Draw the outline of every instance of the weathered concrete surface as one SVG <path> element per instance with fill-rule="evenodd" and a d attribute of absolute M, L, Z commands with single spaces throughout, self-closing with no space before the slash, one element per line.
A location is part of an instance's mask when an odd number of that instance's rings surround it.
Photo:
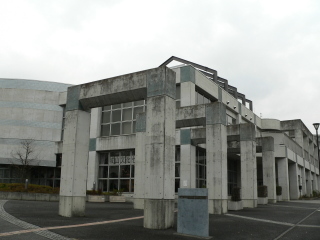
<path fill-rule="evenodd" d="M 289 184 L 288 165 L 288 159 L 286 158 L 279 158 L 281 159 L 277 159 L 278 169 L 278 178 L 279 186 L 283 187 L 282 188 L 282 197 L 283 201 L 288 201 L 290 200 L 289 189 Z"/>

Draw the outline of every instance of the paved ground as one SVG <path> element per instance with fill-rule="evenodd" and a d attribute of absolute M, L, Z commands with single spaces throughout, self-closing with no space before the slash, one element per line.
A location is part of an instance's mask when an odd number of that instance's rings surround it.
<path fill-rule="evenodd" d="M 0 239 L 11 240 L 45 240 L 49 239 L 58 240 L 67 240 L 71 239 L 84 240 L 98 240 L 103 239 L 112 240 L 129 239 L 144 240 L 151 239 L 158 240 L 162 239 L 171 240 L 176 239 L 189 240 L 194 238 L 176 235 L 176 224 L 173 228 L 166 230 L 151 230 L 143 228 L 143 211 L 139 210 L 134 210 L 132 203 L 87 203 L 86 213 L 86 217 L 66 218 L 58 216 L 58 202 L 12 201 L 0 200 Z M 312 240 L 320 240 L 320 200 L 313 201 L 300 201 L 282 202 L 275 204 L 261 205 L 257 208 L 231 212 L 225 215 L 210 215 L 210 235 L 215 239 L 222 239 L 226 240 L 233 239 L 270 239 L 293 240 L 297 239 Z"/>

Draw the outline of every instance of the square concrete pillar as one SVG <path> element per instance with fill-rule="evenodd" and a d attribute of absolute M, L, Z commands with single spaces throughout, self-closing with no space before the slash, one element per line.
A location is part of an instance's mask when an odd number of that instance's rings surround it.
<path fill-rule="evenodd" d="M 145 154 L 145 150 L 146 128 L 146 113 L 141 113 L 137 115 L 136 120 L 136 136 L 135 159 L 135 168 L 134 191 L 134 209 L 144 209 L 145 189 L 145 167 L 146 163 Z"/>
<path fill-rule="evenodd" d="M 317 177 L 316 173 L 313 173 L 313 180 L 314 178 L 313 185 L 314 183 L 313 189 L 317 191 L 319 191 L 318 184 L 318 175 Z"/>
<path fill-rule="evenodd" d="M 288 159 L 286 158 L 281 158 L 277 160 L 278 168 L 278 182 L 280 187 L 281 185 L 282 189 L 282 200 L 284 201 L 288 201 L 290 200 L 289 187 L 289 182 L 288 163 Z"/>
<path fill-rule="evenodd" d="M 307 190 L 306 181 L 307 177 L 306 176 L 306 169 L 303 167 L 301 170 L 301 179 L 302 189 L 301 194 L 303 195 L 307 194 Z"/>
<path fill-rule="evenodd" d="M 90 113 L 79 110 L 68 110 L 68 103 L 66 115 L 64 137 L 62 157 L 61 181 L 59 210 L 59 215 L 67 217 L 80 216 L 85 216 L 86 187 L 89 143 Z"/>
<path fill-rule="evenodd" d="M 226 117 L 226 107 L 220 102 L 216 102 L 211 104 L 206 105 L 206 149 L 207 171 L 207 177 L 208 199 L 209 213 L 214 214 L 222 214 L 227 212 L 227 204 L 228 200 L 227 189 L 227 185 L 228 181 L 227 176 L 227 140 Z"/>
<path fill-rule="evenodd" d="M 274 141 L 273 137 L 265 137 L 263 138 L 262 139 L 262 155 L 263 175 L 263 184 L 267 186 L 268 188 L 268 202 L 271 203 L 276 203 L 276 176 L 275 167 L 274 146 Z"/>
<path fill-rule="evenodd" d="M 172 227 L 174 223 L 174 201 L 175 193 L 174 189 L 175 169 L 175 112 L 176 108 L 175 97 L 176 90 L 175 73 L 171 70 L 165 67 L 149 70 L 147 77 L 147 97 L 145 155 L 145 182 L 144 221 L 144 227 L 152 229 L 164 229 Z"/>
<path fill-rule="evenodd" d="M 180 150 L 181 154 L 180 165 L 180 188 L 195 188 L 196 186 L 196 147 L 192 145 L 191 144 L 191 130 L 189 129 L 181 129 L 180 132 L 180 139 L 181 143 Z"/>
<path fill-rule="evenodd" d="M 256 151 L 255 132 L 255 128 L 254 124 L 247 123 L 245 124 L 240 124 L 240 147 L 241 169 L 241 192 L 242 196 L 243 207 L 247 207 L 252 208 L 257 207 L 257 170 Z"/>
<path fill-rule="evenodd" d="M 312 179 L 311 172 L 310 170 L 306 170 L 306 194 L 309 196 L 311 196 L 312 192 Z"/>
<path fill-rule="evenodd" d="M 295 200 L 299 199 L 300 192 L 299 191 L 298 171 L 298 164 L 296 163 L 289 163 L 288 169 L 289 173 L 289 182 L 290 190 L 290 200 Z"/>

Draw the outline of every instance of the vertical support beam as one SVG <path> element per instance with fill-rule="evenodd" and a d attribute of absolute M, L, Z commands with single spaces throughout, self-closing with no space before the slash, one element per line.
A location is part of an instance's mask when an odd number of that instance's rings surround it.
<path fill-rule="evenodd" d="M 207 185 L 209 197 L 209 213 L 214 214 L 222 214 L 227 212 L 227 203 L 228 199 L 227 190 L 227 142 L 226 117 L 226 107 L 220 102 L 216 102 L 206 106 L 206 149 L 207 171 Z"/>
<path fill-rule="evenodd" d="M 303 195 L 307 194 L 307 190 L 306 181 L 307 177 L 306 172 L 306 170 L 303 166 L 301 170 L 301 174 L 302 180 L 301 178 L 302 190 L 302 195 Z"/>
<path fill-rule="evenodd" d="M 147 86 L 146 139 L 145 151 L 146 155 L 145 174 L 145 190 L 144 213 L 144 227 L 152 229 L 164 229 L 172 227 L 174 223 L 174 199 L 175 195 L 174 188 L 174 175 L 175 153 L 175 113 L 176 107 L 175 102 L 176 84 L 174 71 L 164 67 L 159 67 L 148 72 L 147 79 Z"/>
<path fill-rule="evenodd" d="M 181 129 L 180 132 L 180 139 L 181 145 L 180 149 L 181 153 L 180 166 L 180 188 L 195 188 L 196 186 L 196 150 L 195 146 L 191 145 L 191 130 L 189 129 Z"/>
<path fill-rule="evenodd" d="M 134 190 L 134 209 L 144 209 L 145 189 L 145 167 L 146 163 L 145 154 L 145 150 L 146 128 L 146 113 L 141 113 L 137 115 L 136 122 L 136 136 L 135 159 L 135 167 Z"/>
<path fill-rule="evenodd" d="M 195 85 L 195 83 L 190 81 L 186 81 L 188 82 L 181 82 L 180 86 L 181 94 L 181 107 L 190 106 L 195 105 L 196 103 Z"/>
<path fill-rule="evenodd" d="M 263 175 L 263 184 L 267 186 L 268 188 L 268 202 L 271 203 L 276 203 L 276 178 L 275 167 L 274 146 L 274 141 L 273 137 L 265 137 L 263 138 L 262 139 L 262 155 Z"/>
<path fill-rule="evenodd" d="M 257 207 L 257 170 L 256 151 L 255 132 L 255 128 L 254 124 L 250 123 L 240 124 L 240 146 L 241 168 L 241 188 L 243 207 L 247 207 L 252 208 Z"/>
<path fill-rule="evenodd" d="M 278 178 L 279 186 L 283 187 L 282 188 L 282 200 L 284 201 L 288 201 L 290 200 L 289 189 L 289 183 L 288 164 L 288 159 L 286 158 L 285 158 L 278 159 L 278 163 L 277 161 L 278 167 Z"/>
<path fill-rule="evenodd" d="M 316 173 L 311 174 L 313 175 L 313 190 L 316 191 L 318 190 L 318 181 Z"/>
<path fill-rule="evenodd" d="M 290 198 L 291 200 L 295 200 L 299 199 L 299 189 L 298 172 L 298 165 L 295 161 L 295 163 L 290 163 L 288 167 L 289 173 L 289 179 L 290 185 L 289 183 L 290 189 L 289 189 L 290 194 Z"/>
<path fill-rule="evenodd" d="M 95 191 L 96 189 L 97 191 L 99 187 L 98 182 L 99 160 L 99 155 L 96 151 L 96 138 L 100 136 L 101 116 L 101 108 L 92 108 L 91 111 L 90 133 L 89 152 L 88 167 L 87 188 L 89 190 L 93 189 L 94 182 L 96 187 Z"/>
<path fill-rule="evenodd" d="M 312 181 L 311 172 L 310 170 L 306 170 L 306 191 L 307 189 L 306 194 L 309 196 L 311 196 L 312 192 Z"/>

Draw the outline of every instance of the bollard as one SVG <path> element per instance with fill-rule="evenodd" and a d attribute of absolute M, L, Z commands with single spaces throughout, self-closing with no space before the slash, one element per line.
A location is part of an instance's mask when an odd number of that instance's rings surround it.
<path fill-rule="evenodd" d="M 28 179 L 26 179 L 25 182 L 25 188 L 27 191 L 28 187 Z"/>
<path fill-rule="evenodd" d="M 208 201 L 208 189 L 204 188 L 178 188 L 178 219 L 177 230 L 178 234 L 195 236 L 210 239 L 209 234 L 209 224 Z"/>

